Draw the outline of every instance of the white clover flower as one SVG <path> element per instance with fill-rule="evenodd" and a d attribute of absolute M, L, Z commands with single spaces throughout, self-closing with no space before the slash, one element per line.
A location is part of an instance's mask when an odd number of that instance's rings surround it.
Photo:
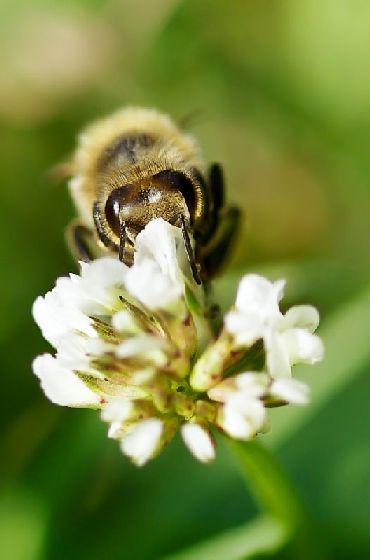
<path fill-rule="evenodd" d="M 323 358 L 323 346 L 320 338 L 313 334 L 319 324 L 319 316 L 317 311 L 314 307 L 305 305 L 292 307 L 284 316 L 279 309 L 279 303 L 282 298 L 285 281 L 279 280 L 273 283 L 262 277 L 254 274 L 248 274 L 242 279 L 239 286 L 234 310 L 230 311 L 225 317 L 225 328 L 232 335 L 237 346 L 251 347 L 258 339 L 263 339 L 266 356 L 266 369 L 273 378 L 291 377 L 291 366 L 301 362 L 313 364 Z"/>
<path fill-rule="evenodd" d="M 111 423 L 108 433 L 108 437 L 116 439 L 120 434 L 124 423 L 132 421 L 135 419 L 135 407 L 132 400 L 121 397 L 114 397 L 107 402 L 102 410 L 101 416 L 103 421 Z"/>
<path fill-rule="evenodd" d="M 60 292 L 60 280 L 52 292 L 48 292 L 44 297 L 38 297 L 34 303 L 32 312 L 35 320 L 39 326 L 45 339 L 51 344 L 56 346 L 61 338 L 72 331 L 79 331 L 89 336 L 96 336 L 90 318 L 84 313 L 74 306 L 68 304 L 69 299 L 64 299 L 64 294 Z"/>
<path fill-rule="evenodd" d="M 217 423 L 226 433 L 235 438 L 248 440 L 265 429 L 267 417 L 266 404 L 282 401 L 286 403 L 297 404 L 306 404 L 309 399 L 309 390 L 306 384 L 295 379 L 283 379 L 273 380 L 266 372 L 245 372 L 226 379 L 208 391 L 208 395 L 211 399 L 222 403 L 218 413 Z"/>
<path fill-rule="evenodd" d="M 291 404 L 296 404 L 303 405 L 308 403 L 310 399 L 310 390 L 308 386 L 304 383 L 296 379 L 291 378 L 289 379 L 281 379 L 273 380 L 270 388 L 270 392 L 271 396 Z"/>
<path fill-rule="evenodd" d="M 163 424 L 159 418 L 149 418 L 136 423 L 133 427 L 132 431 L 127 434 L 121 441 L 121 448 L 124 453 L 131 458 L 136 465 L 141 466 L 145 464 L 154 454 L 160 444 L 160 441 L 163 429 Z"/>
<path fill-rule="evenodd" d="M 33 369 L 36 376 L 40 379 L 41 385 L 46 395 L 53 403 L 65 406 L 77 407 L 98 406 L 100 399 L 99 395 L 94 392 L 69 369 L 63 367 L 58 364 L 58 360 L 49 354 L 43 354 L 35 359 L 33 363 Z"/>
<path fill-rule="evenodd" d="M 214 400 L 220 401 L 223 403 L 219 410 L 217 421 L 219 426 L 228 434 L 232 437 L 239 439 L 250 439 L 263 429 L 266 419 L 266 410 L 262 399 L 268 392 L 269 377 L 265 373 L 253 372 L 245 372 L 225 380 L 208 392 L 209 397 Z"/>
<path fill-rule="evenodd" d="M 215 456 L 215 450 L 214 443 L 209 431 L 199 424 L 189 422 L 182 425 L 181 432 L 182 436 L 185 443 L 188 448 L 195 457 L 202 462 L 207 463 L 213 460 Z"/>
<path fill-rule="evenodd" d="M 292 366 L 299 362 L 313 363 L 322 357 L 322 342 L 313 332 L 318 324 L 318 313 L 314 308 L 307 306 L 292 307 L 284 316 L 279 309 L 284 285 L 283 281 L 273 283 L 256 275 L 246 275 L 240 283 L 235 306 L 225 317 L 223 329 L 214 337 L 208 324 L 205 293 L 193 280 L 180 230 L 161 219 L 151 221 L 137 237 L 133 264 L 131 268 L 112 257 L 104 257 L 89 263 L 81 263 L 81 274 L 58 279 L 53 290 L 34 302 L 33 315 L 44 336 L 55 349 L 55 355 L 45 354 L 34 359 L 33 369 L 46 395 L 53 403 L 65 406 L 101 409 L 101 419 L 109 424 L 108 436 L 119 441 L 121 450 L 140 467 L 162 450 L 179 428 L 186 446 L 197 459 L 205 463 L 213 461 L 215 454 L 212 426 L 237 439 L 250 439 L 266 429 L 268 407 L 286 404 L 305 404 L 310 394 L 307 386 L 291 377 Z M 258 339 L 263 342 L 259 352 L 264 360 L 258 362 L 255 350 Z M 251 361 L 260 371 L 245 367 Z"/>
<path fill-rule="evenodd" d="M 218 419 L 218 423 L 225 431 L 229 435 L 234 438 L 246 440 L 251 439 L 256 436 L 258 432 L 262 430 L 266 419 L 266 410 L 262 402 L 257 399 L 249 399 L 242 393 L 236 393 L 228 399 L 223 407 L 221 407 Z"/>
<path fill-rule="evenodd" d="M 134 266 L 128 270 L 126 284 L 130 293 L 149 309 L 165 308 L 177 303 L 184 292 L 185 286 L 185 270 L 189 267 L 183 245 L 181 232 L 178 228 L 174 228 L 167 222 L 160 218 L 152 221 L 136 238 L 136 252 L 134 258 Z M 183 269 L 179 268 L 181 262 Z"/>

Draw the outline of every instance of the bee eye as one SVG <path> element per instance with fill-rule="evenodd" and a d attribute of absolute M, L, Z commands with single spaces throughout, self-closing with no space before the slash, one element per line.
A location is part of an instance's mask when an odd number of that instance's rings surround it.
<path fill-rule="evenodd" d="M 190 179 L 186 177 L 183 173 L 169 169 L 158 172 L 154 177 L 156 179 L 162 181 L 167 184 L 181 192 L 185 200 L 191 215 L 193 213 L 196 201 L 195 198 L 194 186 Z"/>
<path fill-rule="evenodd" d="M 119 237 L 120 229 L 120 224 L 119 217 L 120 207 L 124 204 L 126 196 L 127 190 L 127 185 L 123 186 L 125 187 L 120 187 L 112 191 L 107 200 L 105 206 L 105 213 L 107 221 L 110 227 L 115 234 Z"/>

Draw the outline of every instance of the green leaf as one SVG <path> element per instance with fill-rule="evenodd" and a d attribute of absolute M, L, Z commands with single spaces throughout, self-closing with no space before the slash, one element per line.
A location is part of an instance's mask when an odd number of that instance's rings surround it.
<path fill-rule="evenodd" d="M 286 524 L 270 516 L 262 516 L 245 525 L 229 530 L 205 542 L 202 542 L 190 548 L 170 556 L 166 556 L 166 560 L 238 560 L 252 558 L 259 554 L 272 554 L 278 551 L 289 539 L 289 531 Z"/>

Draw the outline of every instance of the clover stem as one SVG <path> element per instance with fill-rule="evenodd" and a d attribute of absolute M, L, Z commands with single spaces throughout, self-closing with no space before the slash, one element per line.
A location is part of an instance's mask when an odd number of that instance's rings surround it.
<path fill-rule="evenodd" d="M 297 558 L 304 559 L 322 559 L 328 556 L 316 528 L 315 523 L 296 489 L 279 463 L 266 447 L 255 441 L 244 442 L 227 439 L 228 446 L 240 469 L 256 502 L 264 513 L 269 514 L 285 524 L 291 535 L 291 545 Z"/>

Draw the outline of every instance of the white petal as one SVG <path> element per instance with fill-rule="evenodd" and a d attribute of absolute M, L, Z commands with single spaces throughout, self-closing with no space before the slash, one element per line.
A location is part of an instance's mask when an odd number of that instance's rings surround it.
<path fill-rule="evenodd" d="M 122 430 L 122 426 L 121 422 L 111 422 L 113 423 L 109 426 L 108 433 L 108 438 L 115 439 L 119 439 L 119 438 L 121 435 Z"/>
<path fill-rule="evenodd" d="M 219 425 L 223 428 L 226 433 L 232 437 L 239 439 L 248 439 L 254 436 L 254 428 L 252 424 L 248 421 L 245 418 L 240 412 L 232 408 L 228 407 L 224 405 L 221 410 L 218 417 L 218 421 Z"/>
<path fill-rule="evenodd" d="M 151 361 L 156 365 L 160 366 L 165 364 L 168 360 L 164 351 L 165 347 L 164 341 L 158 337 L 146 334 L 142 334 L 134 337 L 129 338 L 118 345 L 116 352 L 117 356 L 124 359 L 134 357 L 142 358 Z"/>
<path fill-rule="evenodd" d="M 113 315 L 112 320 L 112 324 L 113 328 L 121 332 L 127 333 L 131 334 L 139 331 L 138 327 L 135 322 L 131 313 L 124 309 L 119 311 Z"/>
<path fill-rule="evenodd" d="M 290 329 L 281 334 L 281 339 L 289 356 L 290 363 L 295 364 L 301 362 L 312 364 L 322 360 L 324 353 L 324 347 L 321 338 L 302 329 Z"/>
<path fill-rule="evenodd" d="M 259 314 L 254 312 L 244 313 L 236 310 L 232 310 L 224 316 L 224 324 L 227 331 L 234 336 L 235 342 L 238 346 L 251 346 L 257 339 L 262 337 L 264 327 Z"/>
<path fill-rule="evenodd" d="M 41 385 L 46 395 L 53 403 L 64 406 L 79 407 L 99 405 L 100 397 L 92 391 L 70 370 L 60 366 L 57 359 L 48 354 L 44 354 L 36 358 L 33 362 L 32 366 L 34 372 L 41 382 Z"/>
<path fill-rule="evenodd" d="M 65 368 L 76 371 L 83 371 L 100 378 L 104 377 L 101 373 L 91 367 L 90 363 L 93 356 L 98 357 L 105 351 L 110 349 L 110 346 L 102 340 L 98 338 L 91 338 L 72 333 L 61 338 L 58 343 L 58 354 L 57 352 L 58 363 Z"/>
<path fill-rule="evenodd" d="M 316 330 L 319 324 L 319 314 L 318 310 L 314 307 L 309 305 L 302 305 L 298 306 L 295 306 L 289 309 L 286 313 L 283 318 L 283 323 L 284 329 L 297 328 L 305 329 L 312 333 Z"/>
<path fill-rule="evenodd" d="M 220 411 L 219 423 L 226 432 L 233 437 L 240 439 L 249 439 L 255 436 L 257 432 L 261 430 L 266 418 L 266 412 L 262 402 L 257 399 L 247 399 L 240 393 L 236 393 L 230 397 Z"/>
<path fill-rule="evenodd" d="M 260 424 L 263 419 L 265 414 L 265 410 L 264 405 L 260 399 L 248 397 L 247 395 L 240 391 L 237 391 L 231 395 L 226 402 L 226 406 L 231 409 L 237 410 L 244 415 L 252 419 L 253 423 Z"/>
<path fill-rule="evenodd" d="M 281 315 L 279 309 L 279 302 L 283 294 L 283 290 L 285 283 L 284 279 L 273 283 L 261 276 L 254 274 L 248 274 L 242 278 L 239 284 L 236 301 L 236 308 L 246 314 L 253 313 L 259 315 L 262 321 L 270 321 L 275 320 Z"/>
<path fill-rule="evenodd" d="M 174 227 L 160 217 L 151 221 L 139 234 L 136 239 L 136 253 L 134 259 L 134 265 L 148 259 L 157 263 L 162 274 L 169 277 L 174 282 L 178 282 L 183 283 L 182 275 L 183 267 L 189 268 L 188 260 L 186 255 L 183 238 L 180 228 Z"/>
<path fill-rule="evenodd" d="M 132 401 L 118 397 L 112 398 L 107 402 L 102 410 L 101 416 L 103 421 L 110 422 L 115 422 L 120 423 L 128 420 L 133 410 L 133 405 Z"/>
<path fill-rule="evenodd" d="M 61 337 L 73 331 L 78 331 L 92 337 L 97 336 L 89 316 L 97 316 L 111 313 L 115 309 L 121 307 L 118 290 L 123 291 L 123 283 L 127 267 L 118 260 L 110 257 L 97 259 L 91 263 L 81 263 L 81 276 L 72 274 L 68 277 L 59 278 L 54 289 L 46 294 L 44 298 L 38 297 L 33 306 L 33 315 L 35 320 L 40 327 L 45 338 L 56 347 Z"/>
<path fill-rule="evenodd" d="M 129 270 L 126 281 L 127 288 L 131 294 L 145 305 L 151 309 L 166 309 L 174 303 L 184 293 L 186 277 L 188 284 L 195 286 L 186 254 L 181 229 L 171 225 L 160 217 L 152 221 L 137 235 L 135 247 L 134 264 Z"/>
<path fill-rule="evenodd" d="M 264 338 L 264 342 L 266 355 L 266 365 L 268 373 L 274 378 L 287 378 L 291 377 L 291 364 L 285 342 L 280 334 L 273 330 L 267 330 Z"/>
<path fill-rule="evenodd" d="M 128 272 L 126 280 L 126 286 L 131 295 L 138 299 L 142 304 L 150 309 L 165 309 L 178 299 L 182 295 L 184 288 L 184 284 L 169 276 L 165 275 L 156 262 L 147 259 L 133 265 Z"/>
<path fill-rule="evenodd" d="M 112 310 L 119 309 L 121 305 L 119 298 L 120 293 L 124 290 L 124 281 L 127 267 L 117 259 L 110 257 L 103 257 L 88 263 L 80 262 L 81 271 L 80 275 L 70 274 L 69 277 L 62 277 L 57 280 L 55 290 L 61 302 L 71 308 L 77 309 L 86 315 L 95 316 L 110 314 Z"/>
<path fill-rule="evenodd" d="M 150 382 L 155 376 L 157 372 L 155 367 L 146 367 L 148 368 L 144 368 L 133 371 L 133 372 L 130 378 L 131 382 L 134 386 L 144 386 Z"/>
<path fill-rule="evenodd" d="M 308 403 L 310 399 L 310 390 L 308 386 L 304 383 L 295 379 L 281 379 L 275 380 L 272 384 L 270 391 L 272 396 L 279 398 L 285 401 L 290 403 L 303 405 Z"/>
<path fill-rule="evenodd" d="M 118 285 L 120 286 L 124 284 L 124 280 L 128 267 L 117 258 L 111 257 L 101 257 L 88 263 L 84 262 L 80 262 L 81 272 L 81 278 L 90 284 L 92 289 L 94 285 L 108 287 L 114 285 Z"/>
<path fill-rule="evenodd" d="M 136 424 L 131 432 L 122 439 L 121 444 L 121 448 L 123 452 L 132 459 L 134 463 L 140 466 L 144 465 L 153 455 L 159 445 L 163 429 L 163 424 L 161 420 L 157 418 L 151 418 L 140 421 Z"/>
<path fill-rule="evenodd" d="M 90 336 L 97 336 L 95 330 L 93 329 L 91 319 L 79 310 L 70 305 L 69 300 L 63 301 L 55 287 L 51 292 L 49 292 L 43 297 L 38 297 L 35 301 L 32 308 L 32 313 L 35 321 L 40 328 L 45 339 L 56 347 L 61 337 L 73 331 L 78 330 Z"/>
<path fill-rule="evenodd" d="M 229 402 L 221 408 L 223 409 L 218 420 L 222 428 L 232 437 L 245 440 L 250 439 L 256 435 L 262 428 L 265 418 L 265 413 L 263 405 L 258 401 L 251 401 L 249 404 L 249 414 L 242 413 Z"/>
<path fill-rule="evenodd" d="M 57 279 L 55 287 L 52 291 L 57 297 L 61 305 L 66 305 L 70 308 L 76 309 L 86 315 L 81 308 L 81 304 L 83 300 L 83 294 L 80 288 L 81 278 L 78 274 L 71 274 L 67 277 L 61 277 Z"/>
<path fill-rule="evenodd" d="M 237 390 L 243 393 L 246 397 L 250 398 L 254 398 L 261 397 L 266 391 L 269 381 L 269 377 L 265 373 L 261 372 L 245 372 L 235 376 L 235 382 Z"/>
<path fill-rule="evenodd" d="M 207 394 L 210 399 L 219 402 L 226 402 L 229 395 L 235 391 L 235 383 L 234 378 L 227 378 L 219 383 L 215 386 L 208 390 Z"/>
<path fill-rule="evenodd" d="M 80 291 L 83 297 L 81 307 L 84 312 L 90 315 L 100 315 L 109 314 L 114 310 L 118 310 L 121 306 L 118 294 L 124 290 L 124 284 L 128 267 L 116 258 L 110 257 L 103 257 L 88 263 L 80 263 L 81 267 Z"/>
<path fill-rule="evenodd" d="M 215 457 L 215 453 L 214 444 L 208 431 L 200 425 L 195 423 L 186 423 L 181 427 L 181 432 L 184 442 L 193 455 L 202 462 L 206 463 L 212 461 Z"/>
<path fill-rule="evenodd" d="M 229 377 L 210 389 L 207 393 L 210 399 L 219 402 L 225 402 L 234 395 L 237 394 L 244 400 L 259 398 L 265 394 L 269 383 L 269 377 L 266 373 L 260 372 L 246 372 Z"/>

